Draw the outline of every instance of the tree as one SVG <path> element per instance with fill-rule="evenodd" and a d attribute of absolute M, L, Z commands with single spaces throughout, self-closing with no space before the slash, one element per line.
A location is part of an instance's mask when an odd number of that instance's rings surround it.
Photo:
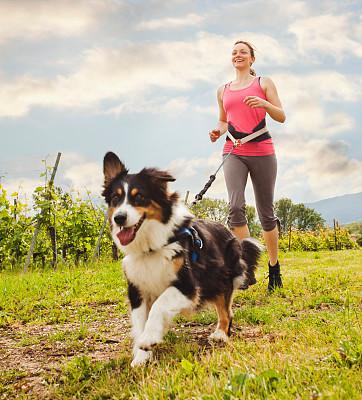
<path fill-rule="evenodd" d="M 292 200 L 288 198 L 283 198 L 274 203 L 274 207 L 275 213 L 278 218 L 280 222 L 280 225 L 281 233 L 286 233 L 292 225 L 294 220 L 294 206 Z"/>
<path fill-rule="evenodd" d="M 313 209 L 306 207 L 303 203 L 297 204 L 293 204 L 292 200 L 287 198 L 283 198 L 274 203 L 275 211 L 277 216 L 280 221 L 281 227 L 281 233 L 285 233 L 289 231 L 289 229 L 293 227 L 299 230 L 310 231 L 314 231 L 319 228 L 324 226 L 325 222 L 322 217 L 318 212 Z"/>
<path fill-rule="evenodd" d="M 316 231 L 319 227 L 324 226 L 325 222 L 320 214 L 313 209 L 307 207 L 303 204 L 296 204 L 294 207 L 294 223 L 295 227 L 299 230 L 310 231 Z"/>
<path fill-rule="evenodd" d="M 195 216 L 197 218 L 207 219 L 219 222 L 226 226 L 228 221 L 229 207 L 228 203 L 224 200 L 218 199 L 205 198 L 195 204 L 190 208 L 192 212 Z M 249 228 L 251 236 L 255 237 L 259 236 L 261 232 L 261 228 L 260 224 L 256 221 L 256 212 L 254 207 L 247 205 L 246 208 L 246 212 L 248 223 Z"/>

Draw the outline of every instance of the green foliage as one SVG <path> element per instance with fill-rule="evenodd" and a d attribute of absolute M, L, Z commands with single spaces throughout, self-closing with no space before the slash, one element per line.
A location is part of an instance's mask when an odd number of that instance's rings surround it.
<path fill-rule="evenodd" d="M 289 227 L 292 226 L 294 218 L 293 205 L 292 199 L 284 198 L 279 200 L 274 204 L 274 210 L 280 222 L 280 224 L 281 232 L 285 232 L 288 231 Z"/>
<path fill-rule="evenodd" d="M 227 225 L 229 210 L 229 205 L 225 200 L 219 199 L 204 198 L 191 207 L 191 211 L 192 211 L 196 218 L 207 219 L 219 222 L 225 225 Z M 260 224 L 256 221 L 256 212 L 254 207 L 247 205 L 246 208 L 246 213 L 249 229 L 252 237 L 259 237 L 261 233 L 261 228 Z"/>
<path fill-rule="evenodd" d="M 275 211 L 281 223 L 279 246 L 281 250 L 313 251 L 326 250 L 333 250 L 352 249 L 358 246 L 352 239 L 347 229 L 340 227 L 337 223 L 334 229 L 327 228 L 324 221 L 319 213 L 312 209 L 306 207 L 302 204 L 294 204 L 289 198 L 283 198 L 275 203 Z"/>
<path fill-rule="evenodd" d="M 8 199 L 6 190 L 0 185 L 0 267 L 0 271 L 7 267 L 14 267 L 19 260 L 26 254 L 31 238 L 31 232 L 33 228 L 33 219 L 26 214 L 28 210 L 27 206 L 19 201 L 17 192 L 10 195 L 12 202 Z"/>
<path fill-rule="evenodd" d="M 355 222 L 353 223 L 349 223 L 351 224 L 344 225 L 344 228 L 348 230 L 349 233 L 353 234 L 357 234 L 362 235 L 362 222 Z"/>
<path fill-rule="evenodd" d="M 358 247 L 358 246 L 351 238 L 347 230 L 343 228 L 339 227 L 336 230 L 328 228 L 320 228 L 319 230 L 306 232 L 304 231 L 292 231 L 282 235 L 279 240 L 279 247 L 281 250 L 308 251 L 331 250 L 354 249 Z"/>
<path fill-rule="evenodd" d="M 232 400 L 238 398 L 242 398 L 245 391 L 257 392 L 262 399 L 267 399 L 270 394 L 275 391 L 279 383 L 282 379 L 282 376 L 272 369 L 263 371 L 258 375 L 250 373 L 243 373 L 237 372 L 231 373 L 227 383 L 224 388 L 222 400 Z"/>
<path fill-rule="evenodd" d="M 350 234 L 356 235 L 357 239 L 356 238 L 356 242 L 361 248 L 362 246 L 362 222 L 357 222 L 345 225 L 344 224 L 344 228 L 347 229 Z"/>
<path fill-rule="evenodd" d="M 341 366 L 345 366 L 351 368 L 354 366 L 358 366 L 362 367 L 362 343 L 355 340 L 344 340 L 340 342 L 340 346 L 337 351 L 332 355 L 332 361 Z"/>
<path fill-rule="evenodd" d="M 281 232 L 284 233 L 288 232 L 292 228 L 293 228 L 305 231 L 314 231 L 324 226 L 325 222 L 319 213 L 312 209 L 307 207 L 303 204 L 293 204 L 292 200 L 287 198 L 283 198 L 274 203 L 275 212 L 280 222 L 281 228 Z"/>
<path fill-rule="evenodd" d="M 56 239 L 57 262 L 69 262 L 78 264 L 82 261 L 87 261 L 92 257 L 104 218 L 105 208 L 94 206 L 88 193 L 88 200 L 84 200 L 77 194 L 64 192 L 58 187 L 48 184 L 36 188 L 33 194 L 33 205 L 31 210 L 28 205 L 21 202 L 18 193 L 14 193 L 9 196 L 0 184 L 0 270 L 13 269 L 23 264 L 31 243 L 36 225 L 40 223 L 40 230 L 34 251 L 32 265 L 44 267 L 54 265 L 54 260 L 52 240 Z M 347 249 L 357 247 L 356 243 L 351 240 L 347 229 L 337 226 L 336 233 L 323 227 L 324 222 L 319 214 L 301 204 L 294 205 L 290 199 L 282 199 L 275 203 L 276 213 L 281 222 L 281 234 L 280 249 L 317 251 L 323 249 Z M 190 209 L 197 218 L 208 219 L 220 222 L 227 226 L 229 207 L 225 200 L 205 198 Z M 255 208 L 247 205 L 246 210 L 250 234 L 254 237 L 261 237 L 261 227 L 257 220 Z M 107 229 L 101 240 L 100 254 L 111 254 L 112 241 Z M 362 234 L 356 242 L 362 246 Z M 299 230 L 290 232 L 290 228 Z M 357 225 L 352 229 L 358 229 Z"/>
<path fill-rule="evenodd" d="M 198 202 L 190 208 L 192 212 L 196 218 L 204 219 L 208 219 L 210 220 L 219 222 L 225 225 L 227 224 L 229 210 L 229 206 L 225 200 L 219 199 L 204 198 Z"/>
<path fill-rule="evenodd" d="M 12 269 L 24 263 L 34 232 L 36 225 L 39 221 L 41 228 L 37 239 L 33 257 L 34 264 L 44 266 L 52 264 L 53 260 L 52 244 L 50 230 L 55 231 L 57 252 L 57 259 L 63 262 L 74 262 L 78 263 L 82 260 L 88 260 L 92 257 L 104 217 L 105 209 L 94 206 L 90 198 L 86 201 L 78 195 L 63 192 L 61 188 L 45 185 L 36 188 L 33 194 L 33 211 L 27 205 L 20 202 L 17 193 L 12 194 L 9 200 L 5 189 L 0 185 L 0 271 L 6 269 Z M 102 238 L 100 250 L 101 254 L 111 254 L 112 241 L 107 230 Z"/>
<path fill-rule="evenodd" d="M 356 242 L 361 248 L 362 246 L 362 235 L 361 235 L 357 238 Z"/>

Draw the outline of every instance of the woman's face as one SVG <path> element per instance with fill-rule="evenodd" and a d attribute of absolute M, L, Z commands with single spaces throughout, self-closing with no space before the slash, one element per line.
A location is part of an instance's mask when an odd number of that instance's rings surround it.
<path fill-rule="evenodd" d="M 256 60 L 251 55 L 250 49 L 249 48 L 246 44 L 242 43 L 238 43 L 233 47 L 232 54 L 232 63 L 234 67 L 239 69 L 250 68 L 251 64 Z"/>

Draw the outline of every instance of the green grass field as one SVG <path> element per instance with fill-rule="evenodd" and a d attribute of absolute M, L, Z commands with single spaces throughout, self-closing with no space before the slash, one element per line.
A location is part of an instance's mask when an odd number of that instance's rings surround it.
<path fill-rule="evenodd" d="M 0 274 L 0 399 L 226 399 L 362 399 L 362 250 L 310 253 L 283 253 L 281 258 L 285 288 L 271 295 L 267 294 L 266 268 L 260 268 L 257 275 L 259 283 L 246 291 L 237 293 L 234 302 L 234 333 L 226 346 L 209 344 L 207 337 L 214 329 L 216 318 L 214 311 L 206 310 L 188 319 L 178 318 L 162 344 L 155 349 L 156 360 L 145 367 L 131 370 L 131 344 L 127 314 L 126 287 L 119 263 L 103 263 L 85 267 L 61 268 L 57 271 Z"/>

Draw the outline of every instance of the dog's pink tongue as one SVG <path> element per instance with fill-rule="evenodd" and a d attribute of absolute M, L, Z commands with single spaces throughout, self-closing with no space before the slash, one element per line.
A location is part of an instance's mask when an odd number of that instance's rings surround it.
<path fill-rule="evenodd" d="M 118 234 L 117 235 L 118 238 L 121 244 L 121 245 L 125 246 L 129 244 L 134 238 L 134 228 L 132 227 L 128 228 L 122 228 Z"/>

